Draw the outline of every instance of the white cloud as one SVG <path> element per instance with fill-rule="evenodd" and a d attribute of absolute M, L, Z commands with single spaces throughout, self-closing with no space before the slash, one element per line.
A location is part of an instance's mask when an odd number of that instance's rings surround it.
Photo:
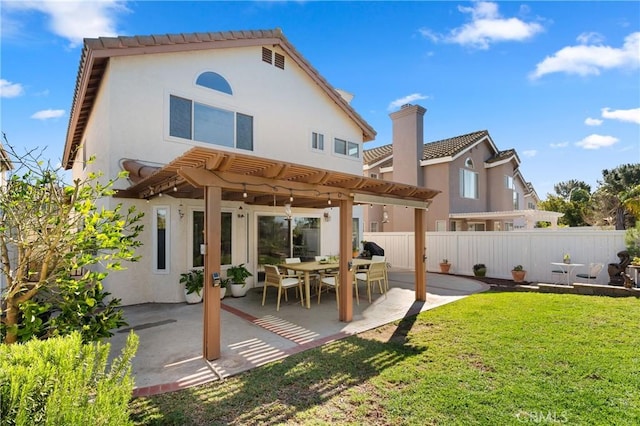
<path fill-rule="evenodd" d="M 66 111 L 62 110 L 56 110 L 48 109 L 46 110 L 42 110 L 37 112 L 33 114 L 30 118 L 34 119 L 43 120 L 58 118 L 64 115 Z"/>
<path fill-rule="evenodd" d="M 535 157 L 537 154 L 537 150 L 524 150 L 523 152 L 523 156 L 528 157 Z"/>
<path fill-rule="evenodd" d="M 488 49 L 494 43 L 508 41 L 521 41 L 529 39 L 544 30 L 543 26 L 535 22 L 526 22 L 518 18 L 503 18 L 498 11 L 498 4 L 491 2 L 477 2 L 471 7 L 458 6 L 458 11 L 471 15 L 471 21 L 450 31 L 448 35 L 438 35 L 427 29 L 421 29 L 419 33 L 433 41 L 443 40 L 449 42 L 480 49 Z"/>
<path fill-rule="evenodd" d="M 640 31 L 627 36 L 621 48 L 617 48 L 600 44 L 596 45 L 588 45 L 568 46 L 561 49 L 551 56 L 547 57 L 536 65 L 536 70 L 530 74 L 530 78 L 536 79 L 550 73 L 562 72 L 584 76 L 589 75 L 599 75 L 602 70 L 618 68 L 626 68 L 631 69 L 640 67 L 640 56 L 638 52 L 640 48 Z"/>
<path fill-rule="evenodd" d="M 11 98 L 20 96 L 24 94 L 23 86 L 19 83 L 13 83 L 4 79 L 0 79 L 0 98 Z"/>
<path fill-rule="evenodd" d="M 71 1 L 45 1 L 29 0 L 20 2 L 5 2 L 14 10 L 34 10 L 47 15 L 49 19 L 48 26 L 53 33 L 70 41 L 70 46 L 74 47 L 82 44 L 85 37 L 116 36 L 118 33 L 115 27 L 115 20 L 117 13 L 128 11 L 125 1 L 115 0 Z"/>
<path fill-rule="evenodd" d="M 605 147 L 611 146 L 618 142 L 618 139 L 612 136 L 608 136 L 595 134 L 592 134 L 580 141 L 575 143 L 575 145 L 589 150 L 596 150 Z"/>
<path fill-rule="evenodd" d="M 610 108 L 604 108 L 601 110 L 603 118 L 611 119 L 626 122 L 630 122 L 640 124 L 640 108 L 631 109 L 625 110 L 610 110 Z"/>
<path fill-rule="evenodd" d="M 602 44 L 604 41 L 604 36 L 596 32 L 590 32 L 588 33 L 583 33 L 579 35 L 576 39 L 580 44 Z"/>
<path fill-rule="evenodd" d="M 390 103 L 387 109 L 390 110 L 400 107 L 403 105 L 408 104 L 417 100 L 423 100 L 428 99 L 428 96 L 423 95 L 418 93 L 415 93 L 395 100 Z"/>
<path fill-rule="evenodd" d="M 603 122 L 603 120 L 589 117 L 585 119 L 585 125 L 590 126 L 600 126 Z"/>
<path fill-rule="evenodd" d="M 563 148 L 568 146 L 569 144 L 569 142 L 562 142 L 558 143 L 552 143 L 551 142 L 550 147 L 555 149 L 556 148 Z"/>

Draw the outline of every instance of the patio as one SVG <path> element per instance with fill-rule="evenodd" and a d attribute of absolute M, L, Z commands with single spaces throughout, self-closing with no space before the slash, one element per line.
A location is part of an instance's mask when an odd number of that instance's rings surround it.
<path fill-rule="evenodd" d="M 440 274 L 427 274 L 427 302 L 415 302 L 414 272 L 405 270 L 389 270 L 390 291 L 384 296 L 374 292 L 375 299 L 369 305 L 365 292 L 360 292 L 360 305 L 354 303 L 353 322 L 339 322 L 334 294 L 324 294 L 319 305 L 314 297 L 310 309 L 303 308 L 291 290 L 289 300 L 281 303 L 280 311 L 276 313 L 276 291 L 268 291 L 265 306 L 261 306 L 262 288 L 251 289 L 244 298 L 227 297 L 222 300 L 221 319 L 221 358 L 208 363 L 202 356 L 203 328 L 203 304 L 147 304 L 123 307 L 129 327 L 120 330 L 111 338 L 112 356 L 119 354 L 129 332 L 132 328 L 140 338 L 140 345 L 132 364 L 135 381 L 134 396 L 144 396 L 181 389 L 225 378 L 314 347 L 377 327 L 413 314 L 449 303 L 471 294 L 487 290 L 489 286 L 475 280 Z"/>

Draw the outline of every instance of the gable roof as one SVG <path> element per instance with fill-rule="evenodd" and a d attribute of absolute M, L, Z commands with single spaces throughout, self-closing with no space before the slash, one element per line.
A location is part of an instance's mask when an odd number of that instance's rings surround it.
<path fill-rule="evenodd" d="M 264 30 L 213 32 L 181 34 L 163 34 L 144 36 L 103 37 L 85 40 L 79 66 L 62 162 L 64 169 L 70 169 L 83 135 L 105 71 L 111 57 L 213 49 L 269 45 L 281 47 L 300 68 L 362 129 L 364 141 L 374 140 L 376 132 L 295 48 L 286 38 L 280 29 Z"/>
<path fill-rule="evenodd" d="M 426 161 L 444 158 L 452 158 L 479 142 L 486 137 L 490 139 L 487 129 L 462 135 L 437 141 L 426 143 L 424 145 L 421 161 Z M 370 149 L 363 152 L 364 163 L 365 167 L 379 166 L 382 167 L 390 167 L 393 163 L 393 144 L 386 145 Z"/>

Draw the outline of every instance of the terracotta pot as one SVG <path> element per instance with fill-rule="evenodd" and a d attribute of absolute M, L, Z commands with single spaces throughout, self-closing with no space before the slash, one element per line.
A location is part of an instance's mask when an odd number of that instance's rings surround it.
<path fill-rule="evenodd" d="M 449 273 L 449 272 L 451 265 L 450 263 L 441 263 L 439 264 L 441 272 L 442 273 Z"/>
<path fill-rule="evenodd" d="M 519 271 L 513 270 L 512 273 L 513 281 L 517 283 L 524 282 L 525 274 L 526 276 L 526 271 L 524 270 Z"/>

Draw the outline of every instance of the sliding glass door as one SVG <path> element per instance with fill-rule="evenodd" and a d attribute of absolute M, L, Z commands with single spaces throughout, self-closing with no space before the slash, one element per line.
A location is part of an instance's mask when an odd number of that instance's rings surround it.
<path fill-rule="evenodd" d="M 258 216 L 258 264 L 276 264 L 284 262 L 285 257 L 299 257 L 303 260 L 313 260 L 316 255 L 320 255 L 320 219 L 316 217 L 303 217 L 269 216 Z"/>

